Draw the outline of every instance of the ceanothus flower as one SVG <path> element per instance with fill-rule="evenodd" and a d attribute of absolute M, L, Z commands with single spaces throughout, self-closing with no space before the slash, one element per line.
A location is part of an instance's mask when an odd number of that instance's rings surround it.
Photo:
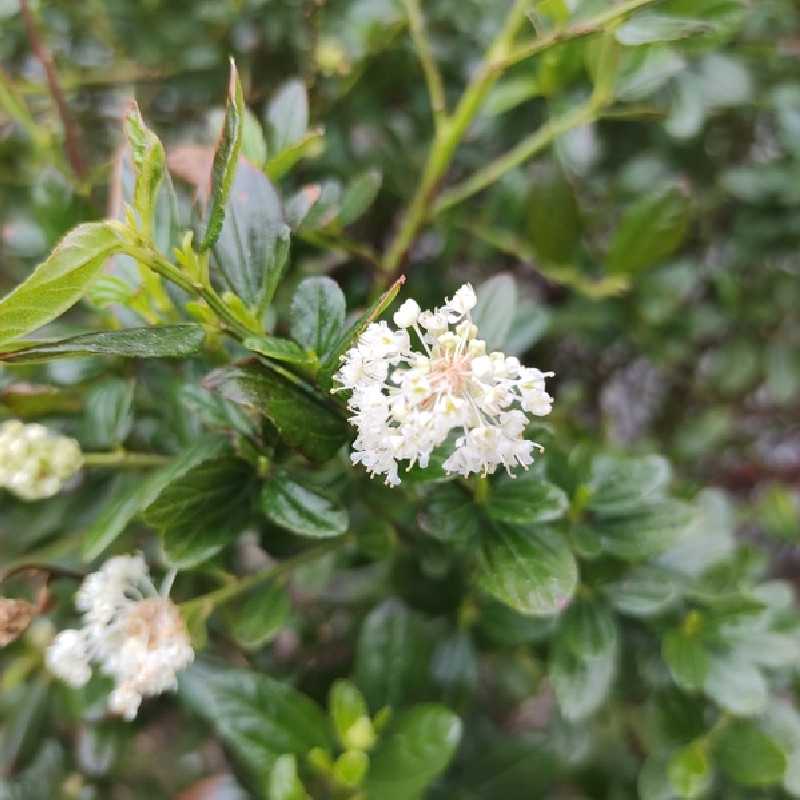
<path fill-rule="evenodd" d="M 46 661 L 51 672 L 72 686 L 81 687 L 91 678 L 91 662 L 98 663 L 102 672 L 114 679 L 115 686 L 109 698 L 109 709 L 129 720 L 134 719 L 143 698 L 176 689 L 178 672 L 190 664 L 194 656 L 186 627 L 178 609 L 168 598 L 169 578 L 162 592 L 158 592 L 151 582 L 146 564 L 141 555 L 112 557 L 98 571 L 87 576 L 76 596 L 76 605 L 83 615 L 83 628 L 66 630 L 57 635 L 47 651 Z"/>
<path fill-rule="evenodd" d="M 433 450 L 444 443 L 452 431 L 458 432 L 454 449 L 443 465 L 446 472 L 467 476 L 473 473 L 492 474 L 501 464 L 509 473 L 517 466 L 528 468 L 539 445 L 524 438 L 529 414 L 541 416 L 551 413 L 552 399 L 545 389 L 545 378 L 553 374 L 522 366 L 517 358 L 498 352 L 488 353 L 469 314 L 478 301 L 471 285 L 465 284 L 440 308 L 423 312 L 413 299 L 406 300 L 394 315 L 395 331 L 384 321 L 369 325 L 353 348 L 347 352 L 335 379 L 341 386 L 333 391 L 349 390 L 350 420 L 358 432 L 350 459 L 363 465 L 372 475 L 383 474 L 388 485 L 399 485 L 398 461 L 427 466 Z M 422 351 L 412 349 L 411 331 L 415 334 Z"/>
<path fill-rule="evenodd" d="M 53 433 L 40 424 L 26 424 L 18 420 L 8 420 L 0 425 L 0 488 L 4 488 L 27 500 L 36 500 L 53 496 L 62 488 L 63 484 L 81 469 L 83 460 L 79 444 L 73 439 Z"/>

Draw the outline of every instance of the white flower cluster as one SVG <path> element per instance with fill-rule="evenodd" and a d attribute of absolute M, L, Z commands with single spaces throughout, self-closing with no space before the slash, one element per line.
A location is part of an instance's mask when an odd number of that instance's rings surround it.
<path fill-rule="evenodd" d="M 4 488 L 27 500 L 35 500 L 50 497 L 56 494 L 67 480 L 80 470 L 83 460 L 79 444 L 73 439 L 55 434 L 40 424 L 25 424 L 18 420 L 11 420 L 0 424 L 0 488 Z"/>
<path fill-rule="evenodd" d="M 186 627 L 176 606 L 153 586 L 143 556 L 137 555 L 112 557 L 100 570 L 87 576 L 76 596 L 76 606 L 83 614 L 83 627 L 78 630 L 65 630 L 57 635 L 47 652 L 47 664 L 51 672 L 73 686 L 84 686 L 91 676 L 91 661 L 97 662 L 103 672 L 114 679 L 115 687 L 109 698 L 109 709 L 130 721 L 135 717 L 143 697 L 156 695 L 176 688 L 176 674 L 190 664 L 194 656 Z"/>
<path fill-rule="evenodd" d="M 414 300 L 406 300 L 393 317 L 400 330 L 392 330 L 386 322 L 372 323 L 345 357 L 336 379 L 343 389 L 352 391 L 348 404 L 358 433 L 351 458 L 354 463 L 361 463 L 372 475 L 383 474 L 388 485 L 399 484 L 398 460 L 426 467 L 434 449 L 444 443 L 451 431 L 460 431 L 454 450 L 443 464 L 446 471 L 454 474 L 493 473 L 500 464 L 510 472 L 516 465 L 530 466 L 537 445 L 523 437 L 529 414 L 541 416 L 551 412 L 552 398 L 545 390 L 545 378 L 553 374 L 522 366 L 517 358 L 498 352 L 488 353 L 469 314 L 478 301 L 471 285 L 465 284 L 441 308 L 423 312 Z M 409 329 L 415 331 L 424 352 L 413 351 Z"/>

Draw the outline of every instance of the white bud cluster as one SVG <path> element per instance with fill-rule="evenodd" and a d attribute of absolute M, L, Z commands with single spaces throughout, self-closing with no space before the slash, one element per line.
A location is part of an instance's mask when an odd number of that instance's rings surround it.
<path fill-rule="evenodd" d="M 176 688 L 178 672 L 190 664 L 194 656 L 187 630 L 178 609 L 164 593 L 159 593 L 151 582 L 145 561 L 141 555 L 112 557 L 100 570 L 87 576 L 76 596 L 76 605 L 83 615 L 83 628 L 76 630 L 64 630 L 56 636 L 47 653 L 47 665 L 51 672 L 74 687 L 84 686 L 91 677 L 91 661 L 98 663 L 102 672 L 114 679 L 115 686 L 109 698 L 109 710 L 129 720 L 135 718 L 143 697 L 156 695 Z"/>
<path fill-rule="evenodd" d="M 354 463 L 361 463 L 372 475 L 383 474 L 388 485 L 398 485 L 398 460 L 426 467 L 434 449 L 444 443 L 451 431 L 460 431 L 453 451 L 443 465 L 447 472 L 467 476 L 472 473 L 491 474 L 502 464 L 510 474 L 511 468 L 531 465 L 536 444 L 523 437 L 529 415 L 546 416 L 552 409 L 552 398 L 545 390 L 545 378 L 553 374 L 522 366 L 517 358 L 498 352 L 488 353 L 469 314 L 478 301 L 471 285 L 465 284 L 441 308 L 423 312 L 414 300 L 405 301 L 393 317 L 400 330 L 392 330 L 386 322 L 372 323 L 345 357 L 335 380 L 352 393 L 347 404 L 358 432 L 351 458 Z M 415 331 L 424 352 L 413 351 L 409 329 Z"/>
<path fill-rule="evenodd" d="M 50 497 L 59 492 L 65 482 L 81 469 L 83 460 L 79 444 L 73 439 L 53 433 L 40 424 L 25 424 L 18 420 L 11 420 L 0 424 L 0 488 L 4 488 L 27 500 L 35 500 Z"/>

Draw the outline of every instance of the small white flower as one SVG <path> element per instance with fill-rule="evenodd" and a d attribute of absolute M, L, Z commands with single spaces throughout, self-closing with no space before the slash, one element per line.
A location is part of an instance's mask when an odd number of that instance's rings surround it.
<path fill-rule="evenodd" d="M 408 328 L 416 323 L 420 313 L 420 307 L 416 301 L 412 299 L 407 299 L 400 307 L 394 315 L 393 319 L 396 325 L 401 328 Z"/>
<path fill-rule="evenodd" d="M 143 697 L 156 695 L 176 688 L 176 674 L 194 660 L 194 654 L 185 625 L 178 609 L 164 593 L 159 593 L 151 581 L 142 555 L 113 557 L 100 570 L 87 576 L 76 595 L 76 607 L 83 613 L 83 627 L 79 630 L 65 630 L 57 635 L 47 652 L 46 661 L 51 672 L 73 686 L 82 686 L 90 679 L 92 662 L 99 664 L 101 671 L 115 680 L 115 687 L 109 698 L 109 709 L 129 720 L 135 717 Z"/>
<path fill-rule="evenodd" d="M 493 473 L 500 464 L 509 472 L 518 465 L 527 468 L 538 445 L 523 438 L 529 414 L 546 415 L 551 411 L 552 399 L 545 389 L 545 378 L 553 374 L 522 366 L 517 358 L 498 352 L 488 353 L 469 314 L 478 301 L 472 286 L 465 284 L 441 308 L 421 312 L 416 301 L 406 300 L 393 317 L 400 330 L 394 332 L 384 321 L 370 325 L 346 356 L 336 378 L 341 388 L 352 391 L 347 405 L 352 413 L 350 420 L 358 430 L 351 461 L 362 464 L 371 474 L 384 474 L 387 485 L 399 484 L 398 461 L 427 466 L 433 450 L 444 443 L 451 431 L 460 431 L 454 450 L 444 464 L 445 471 L 458 474 Z M 408 329 L 414 330 L 424 352 L 413 351 Z"/>
<path fill-rule="evenodd" d="M 4 488 L 27 500 L 43 499 L 55 495 L 72 476 L 80 470 L 83 460 L 79 444 L 73 439 L 55 434 L 40 424 L 25 424 L 18 420 L 10 420 L 0 424 L 0 488 Z"/>

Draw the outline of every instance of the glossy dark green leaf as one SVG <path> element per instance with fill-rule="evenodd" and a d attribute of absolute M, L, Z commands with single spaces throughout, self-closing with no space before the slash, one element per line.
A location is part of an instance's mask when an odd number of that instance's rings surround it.
<path fill-rule="evenodd" d="M 167 485 L 145 512 L 145 521 L 160 530 L 166 560 L 173 568 L 184 569 L 194 566 L 216 554 L 246 523 L 251 513 L 252 497 L 254 488 L 252 470 L 248 463 L 237 458 L 224 455 L 201 462 Z"/>
<path fill-rule="evenodd" d="M 87 333 L 58 340 L 29 341 L 17 344 L 8 353 L 0 353 L 0 362 L 26 364 L 46 362 L 62 358 L 102 355 L 135 358 L 170 358 L 193 355 L 201 350 L 205 336 L 203 326 L 194 324 L 180 324 Z"/>
<path fill-rule="evenodd" d="M 291 601 L 286 587 L 280 583 L 270 582 L 251 591 L 239 600 L 225 604 L 225 616 L 229 631 L 234 640 L 242 647 L 249 650 L 254 650 L 264 646 L 276 636 L 285 624 L 291 610 Z"/>
<path fill-rule="evenodd" d="M 662 641 L 662 654 L 677 685 L 687 692 L 696 692 L 702 690 L 709 670 L 710 660 L 706 647 L 699 635 L 685 632 L 679 629 L 667 631 Z"/>
<path fill-rule="evenodd" d="M 107 549 L 141 511 L 154 501 L 167 485 L 197 464 L 218 454 L 223 448 L 223 440 L 207 436 L 176 456 L 171 462 L 145 476 L 120 475 L 115 482 L 106 502 L 83 535 L 82 556 L 85 561 L 91 561 Z"/>
<path fill-rule="evenodd" d="M 746 720 L 733 720 L 725 726 L 715 741 L 715 758 L 720 767 L 733 781 L 744 786 L 755 787 L 768 786 L 782 781 L 787 765 L 786 753 L 776 740 L 765 732 L 757 723 Z"/>
<path fill-rule="evenodd" d="M 641 198 L 626 210 L 612 239 L 606 263 L 607 270 L 612 273 L 636 274 L 663 261 L 678 249 L 688 232 L 690 215 L 689 203 L 685 190 L 674 184 L 657 189 Z"/>
<path fill-rule="evenodd" d="M 279 756 L 289 753 L 303 758 L 313 747 L 331 748 L 333 744 L 325 715 L 313 701 L 285 682 L 273 679 L 262 673 L 198 662 L 179 675 L 179 695 L 184 704 L 209 724 L 233 755 L 261 786 L 265 786 L 271 770 Z"/>
<path fill-rule="evenodd" d="M 273 360 L 301 365 L 314 364 L 314 359 L 311 355 L 292 340 L 268 336 L 263 337 L 252 337 L 245 339 L 244 344 L 250 350 Z"/>
<path fill-rule="evenodd" d="M 441 541 L 464 546 L 475 540 L 484 526 L 478 508 L 475 504 L 471 495 L 454 481 L 435 487 L 426 500 L 419 521 L 420 527 L 433 537 Z"/>
<path fill-rule="evenodd" d="M 604 517 L 595 521 L 592 526 L 599 536 L 605 551 L 620 558 L 631 561 L 644 560 L 665 551 L 684 535 L 692 522 L 694 513 L 692 507 L 681 501 L 670 499 L 650 501 L 625 515 Z"/>
<path fill-rule="evenodd" d="M 355 664 L 355 680 L 374 712 L 386 705 L 397 706 L 409 695 L 419 679 L 420 660 L 423 656 L 413 617 L 405 605 L 399 601 L 390 599 L 373 609 L 363 621 L 357 645 Z"/>
<path fill-rule="evenodd" d="M 392 304 L 406 279 L 402 277 L 393 283 L 391 287 L 378 298 L 352 326 L 343 332 L 320 369 L 320 379 L 324 386 L 330 382 L 331 376 L 340 368 L 340 358 L 350 347 L 355 345 L 356 341 L 364 331 L 368 325 L 378 319 L 385 310 Z"/>
<path fill-rule="evenodd" d="M 510 274 L 499 274 L 482 283 L 476 290 L 478 302 L 472 313 L 472 318 L 478 329 L 478 337 L 486 341 L 488 350 L 503 349 L 512 326 L 517 299 L 516 281 Z"/>
<path fill-rule="evenodd" d="M 270 301 L 286 267 L 290 242 L 290 231 L 284 220 L 280 199 L 274 187 L 262 172 L 241 158 L 230 188 L 219 236 L 213 246 L 214 259 L 230 290 L 234 292 L 250 307 L 262 306 Z"/>
<path fill-rule="evenodd" d="M 84 441 L 91 446 L 100 449 L 113 449 L 122 445 L 130 432 L 133 422 L 134 382 L 116 378 L 109 378 L 94 385 L 88 393 L 85 401 L 86 407 L 84 414 Z"/>
<path fill-rule="evenodd" d="M 553 521 L 563 516 L 569 504 L 567 496 L 561 489 L 537 475 L 530 473 L 524 473 L 513 478 L 509 476 L 502 477 L 491 487 L 486 511 L 492 519 L 501 522 L 524 525 Z"/>
<path fill-rule="evenodd" d="M 574 254 L 581 234 L 581 218 L 576 198 L 571 185 L 560 170 L 551 165 L 542 167 L 533 174 L 531 190 L 528 197 L 528 229 L 534 249 L 543 260 L 556 263 L 568 263 Z"/>
<path fill-rule="evenodd" d="M 577 600 L 569 607 L 562 620 L 555 642 L 550 664 L 550 676 L 562 714 L 569 720 L 583 719 L 593 713 L 607 700 L 616 671 L 618 652 L 618 631 L 612 611 L 603 603 L 593 598 Z"/>
<path fill-rule="evenodd" d="M 323 362 L 336 347 L 342 332 L 346 310 L 346 303 L 344 295 L 336 282 L 325 276 L 307 278 L 299 286 L 292 301 L 290 317 L 290 328 L 292 337 L 305 348 L 317 354 Z"/>
<path fill-rule="evenodd" d="M 207 250 L 214 245 L 221 233 L 226 212 L 226 207 L 239 162 L 239 154 L 241 149 L 244 107 L 243 91 L 235 64 L 231 58 L 227 104 L 220 138 L 214 156 L 211 177 L 211 195 L 205 230 L 200 246 L 201 251 Z"/>
<path fill-rule="evenodd" d="M 341 225 L 346 226 L 351 224 L 360 218 L 369 208 L 373 203 L 380 189 L 382 181 L 382 173 L 376 169 L 370 169 L 354 177 L 344 190 L 338 214 L 338 220 Z"/>
<path fill-rule="evenodd" d="M 92 281 L 101 271 L 107 259 L 121 249 L 120 228 L 116 222 L 86 223 L 75 228 L 64 237 L 45 261 L 37 267 L 28 278 L 0 301 L 0 345 L 29 334 L 59 316 L 81 299 Z"/>
<path fill-rule="evenodd" d="M 286 82 L 278 90 L 266 109 L 265 121 L 268 134 L 269 152 L 271 159 L 303 138 L 308 127 L 309 115 L 309 108 L 307 90 L 302 81 L 297 78 Z"/>
<path fill-rule="evenodd" d="M 769 688 L 763 674 L 759 668 L 750 662 L 727 655 L 719 655 L 711 659 L 704 685 L 705 694 L 724 709 L 738 716 L 754 716 L 764 712 L 769 698 Z"/>
<path fill-rule="evenodd" d="M 286 442 L 299 450 L 312 460 L 325 461 L 332 457 L 348 438 L 349 433 L 344 421 L 337 411 L 324 400 L 305 387 L 275 371 L 259 364 L 248 364 L 240 366 L 223 368 L 212 373 L 206 379 L 207 387 L 218 391 L 227 399 L 267 418 L 275 427 Z"/>
<path fill-rule="evenodd" d="M 546 529 L 526 529 L 495 522 L 493 529 L 483 534 L 476 578 L 479 588 L 524 614 L 537 615 L 556 614 L 566 606 L 573 594 L 577 585 L 578 573 L 576 561 L 566 542 L 557 531 Z"/>
<path fill-rule="evenodd" d="M 675 576 L 669 571 L 650 565 L 644 565 L 630 569 L 623 577 L 604 587 L 604 591 L 617 611 L 631 616 L 646 618 L 659 614 L 672 605 L 680 595 L 680 590 Z"/>
<path fill-rule="evenodd" d="M 341 535 L 347 531 L 349 524 L 348 510 L 316 488 L 304 484 L 294 477 L 285 472 L 277 472 L 268 479 L 261 493 L 261 508 L 267 517 L 274 523 L 300 535 L 316 538 L 327 538 Z"/>
<path fill-rule="evenodd" d="M 460 741 L 462 728 L 460 719 L 444 706 L 431 704 L 417 706 L 399 714 L 382 738 L 380 743 L 372 755 L 370 767 L 365 786 L 367 796 L 389 800 L 414 800 L 422 797 L 425 790 L 436 777 L 446 769 Z"/>
<path fill-rule="evenodd" d="M 589 482 L 590 496 L 587 507 L 599 515 L 615 515 L 635 510 L 650 498 L 658 495 L 665 490 L 670 478 L 670 467 L 666 459 L 655 455 L 636 458 L 618 457 L 604 454 L 596 457 L 592 461 Z"/>

